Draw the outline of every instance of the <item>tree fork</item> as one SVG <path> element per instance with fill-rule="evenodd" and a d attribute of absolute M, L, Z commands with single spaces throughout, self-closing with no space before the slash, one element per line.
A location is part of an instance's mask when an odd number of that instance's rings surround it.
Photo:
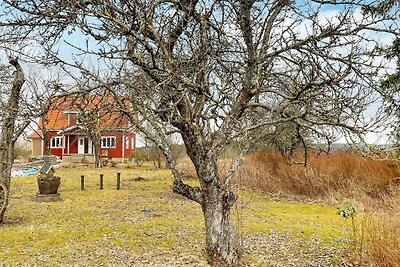
<path fill-rule="evenodd" d="M 173 185 L 173 192 L 181 195 L 200 204 L 202 203 L 202 198 L 201 189 L 198 187 L 192 187 L 188 185 L 183 183 L 182 181 L 174 180 Z"/>

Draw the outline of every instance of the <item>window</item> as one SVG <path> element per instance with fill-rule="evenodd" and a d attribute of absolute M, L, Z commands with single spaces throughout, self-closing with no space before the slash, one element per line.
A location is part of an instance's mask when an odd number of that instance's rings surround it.
<path fill-rule="evenodd" d="M 136 148 L 134 146 L 134 138 L 131 138 L 131 149 L 132 149 Z"/>
<path fill-rule="evenodd" d="M 101 148 L 115 148 L 116 146 L 116 137 L 114 136 L 104 136 L 106 137 L 101 137 Z"/>
<path fill-rule="evenodd" d="M 82 125 L 88 122 L 85 121 L 85 114 L 84 116 L 83 112 L 80 112 L 76 114 L 77 118 L 76 116 L 76 125 Z"/>
<path fill-rule="evenodd" d="M 125 137 L 125 148 L 128 149 L 129 149 L 129 137 Z"/>
<path fill-rule="evenodd" d="M 50 141 L 50 147 L 53 148 L 63 148 L 63 137 L 61 136 L 55 136 L 57 137 L 52 137 Z"/>

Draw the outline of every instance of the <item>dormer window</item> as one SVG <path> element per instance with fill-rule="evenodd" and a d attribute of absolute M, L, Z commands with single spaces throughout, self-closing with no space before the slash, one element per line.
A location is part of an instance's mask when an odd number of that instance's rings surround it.
<path fill-rule="evenodd" d="M 66 111 L 68 123 L 68 127 L 77 125 L 77 118 L 78 112 L 74 111 Z"/>
<path fill-rule="evenodd" d="M 84 118 L 82 114 L 83 113 L 78 113 L 77 116 L 76 121 L 76 125 L 80 125 L 84 124 L 84 119 L 82 118 Z"/>

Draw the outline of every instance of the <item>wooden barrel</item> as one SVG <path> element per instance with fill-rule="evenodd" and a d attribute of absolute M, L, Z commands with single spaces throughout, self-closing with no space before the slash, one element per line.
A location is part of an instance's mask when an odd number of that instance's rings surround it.
<path fill-rule="evenodd" d="M 46 178 L 39 176 L 37 179 L 39 189 L 39 193 L 44 195 L 55 194 L 57 193 L 60 183 L 60 177 L 56 176 L 50 177 L 51 178 Z"/>

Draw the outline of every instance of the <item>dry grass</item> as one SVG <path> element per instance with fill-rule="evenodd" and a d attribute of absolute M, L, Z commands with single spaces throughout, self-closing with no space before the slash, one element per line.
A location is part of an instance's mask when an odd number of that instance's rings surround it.
<path fill-rule="evenodd" d="M 343 151 L 339 151 L 328 155 L 324 154 L 319 155 L 313 154 L 309 158 L 307 167 L 300 165 L 288 165 L 286 161 L 277 153 L 271 153 L 257 152 L 246 157 L 235 178 L 235 181 L 238 186 L 268 194 L 279 195 L 283 197 L 303 196 L 309 198 L 315 198 L 329 200 L 333 197 L 340 201 L 344 197 L 362 200 L 369 198 L 374 198 L 392 194 L 400 183 L 399 172 L 396 170 L 400 167 L 393 161 L 382 161 L 370 159 L 356 153 Z M 178 165 L 184 178 L 195 179 L 197 178 L 193 165 L 188 158 L 181 158 Z M 231 165 L 231 159 L 227 158 L 219 159 L 219 173 L 222 179 Z"/>
<path fill-rule="evenodd" d="M 398 216 L 390 216 L 386 215 L 383 217 L 373 217 L 369 216 L 365 221 L 363 225 L 363 243 L 366 245 L 362 257 L 362 261 L 364 265 L 380 267 L 396 267 L 400 266 L 400 221 Z"/>
<path fill-rule="evenodd" d="M 344 197 L 363 200 L 371 196 L 376 196 L 380 194 L 387 193 L 386 186 L 391 181 L 399 175 L 396 170 L 397 166 L 393 162 L 372 160 L 351 152 L 335 152 L 329 155 L 324 154 L 320 155 L 312 154 L 309 159 L 308 166 L 298 165 L 293 165 L 289 166 L 283 158 L 277 153 L 271 153 L 267 154 L 259 152 L 246 157 L 242 166 L 238 173 L 236 181 L 239 185 L 251 189 L 260 190 L 265 193 L 276 194 L 292 197 L 295 196 L 303 196 L 308 198 L 341 199 Z"/>

